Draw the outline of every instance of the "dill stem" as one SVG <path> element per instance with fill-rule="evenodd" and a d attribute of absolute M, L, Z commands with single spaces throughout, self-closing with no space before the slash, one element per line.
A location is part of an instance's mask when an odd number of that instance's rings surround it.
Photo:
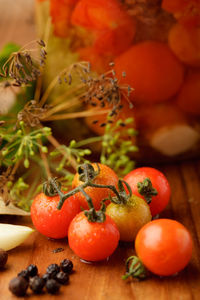
<path fill-rule="evenodd" d="M 80 102 L 78 98 L 73 98 L 65 102 L 58 105 L 57 105 L 51 109 L 48 110 L 45 116 L 45 119 L 50 116 L 57 112 L 62 111 L 66 109 L 68 109 L 79 104 Z"/>
<path fill-rule="evenodd" d="M 40 154 L 42 159 L 43 163 L 46 173 L 48 179 L 52 177 L 50 169 L 46 155 L 43 151 L 42 153 L 42 149 L 39 147 Z M 40 139 L 39 143 L 42 147 L 42 143 Z"/>
<path fill-rule="evenodd" d="M 76 172 L 78 165 L 76 161 L 72 156 L 68 155 L 67 154 L 66 152 L 62 150 L 60 143 L 51 135 L 49 136 L 47 136 L 48 141 L 56 148 L 59 148 L 60 153 L 69 161 L 71 165 L 74 169 Z"/>
<path fill-rule="evenodd" d="M 54 115 L 43 119 L 43 121 L 63 120 L 78 118 L 82 118 L 91 116 L 95 116 L 105 114 L 111 111 L 107 109 L 108 110 L 97 111 L 99 110 L 89 110 L 78 112 L 62 114 Z"/>
<path fill-rule="evenodd" d="M 10 176 L 14 176 L 21 162 L 21 160 L 19 161 L 17 161 L 14 166 L 10 175 Z"/>
<path fill-rule="evenodd" d="M 63 99 L 64 101 L 66 97 L 71 95 L 75 92 L 79 90 L 85 86 L 82 84 L 81 84 L 73 88 L 70 88 L 72 89 L 66 91 L 66 92 L 55 98 L 55 101 L 52 100 L 51 104 L 54 105 L 58 104 L 58 103 L 63 101 Z"/>
<path fill-rule="evenodd" d="M 93 137 L 77 142 L 75 148 L 78 148 L 84 146 L 88 144 L 94 143 L 102 141 L 102 138 L 104 137 L 100 136 L 96 136 L 98 137 Z"/>
<path fill-rule="evenodd" d="M 38 103 L 40 98 L 42 85 L 42 76 L 39 76 L 37 80 L 35 92 L 34 96 L 34 100 Z"/>

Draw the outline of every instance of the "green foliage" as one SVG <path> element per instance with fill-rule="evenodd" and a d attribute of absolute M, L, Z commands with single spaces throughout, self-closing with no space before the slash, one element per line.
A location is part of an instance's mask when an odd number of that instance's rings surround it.
<path fill-rule="evenodd" d="M 89 149 L 83 149 L 78 147 L 77 148 L 78 144 L 75 140 L 72 140 L 69 144 L 69 146 L 63 145 L 61 145 L 50 153 L 50 156 L 53 157 L 62 156 L 56 169 L 56 171 L 60 171 L 64 169 L 63 168 L 67 166 L 69 167 L 70 165 L 70 159 L 73 158 L 75 159 L 78 164 L 85 162 L 87 162 L 89 161 L 85 159 L 85 155 L 89 155 L 91 154 L 91 150 Z"/>
<path fill-rule="evenodd" d="M 40 143 L 41 139 L 51 134 L 51 129 L 48 127 L 44 127 L 40 129 L 29 131 L 26 128 L 23 121 L 19 122 L 19 126 L 16 130 L 12 130 L 7 132 L 6 128 L 0 127 L 0 136 L 4 142 L 4 146 L 1 151 L 1 156 L 2 154 L 3 159 L 2 161 L 3 165 L 10 166 L 23 159 L 25 168 L 29 168 L 29 159 L 34 156 L 36 151 L 40 148 L 43 153 L 48 153 L 48 148 Z"/>
<path fill-rule="evenodd" d="M 129 118 L 124 121 L 118 120 L 115 125 L 108 123 L 105 128 L 105 133 L 102 138 L 102 149 L 100 158 L 100 162 L 109 166 L 120 176 L 123 176 L 132 170 L 134 167 L 135 161 L 130 158 L 130 154 L 132 154 L 138 151 L 138 147 L 134 145 L 132 139 L 138 132 L 129 126 L 133 123 L 133 118 Z"/>

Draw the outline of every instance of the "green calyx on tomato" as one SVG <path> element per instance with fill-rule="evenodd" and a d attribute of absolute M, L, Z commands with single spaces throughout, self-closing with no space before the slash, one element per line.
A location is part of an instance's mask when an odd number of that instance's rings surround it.
<path fill-rule="evenodd" d="M 144 195 L 144 197 L 148 204 L 150 204 L 152 200 L 152 196 L 156 196 L 158 195 L 158 191 L 152 186 L 152 183 L 150 179 L 148 178 L 146 178 L 142 181 L 144 182 L 138 182 L 137 185 L 138 191 L 143 197 Z"/>
<path fill-rule="evenodd" d="M 120 202 L 118 198 L 114 196 L 111 200 L 112 203 L 109 204 L 106 209 L 106 214 L 110 216 L 114 221 L 119 229 L 120 235 L 120 240 L 130 242 L 134 240 L 138 232 L 142 226 L 151 221 L 152 217 L 149 206 L 145 200 L 140 197 L 133 195 L 128 184 L 120 179 L 118 183 L 119 188 Z M 124 183 L 126 187 L 130 191 L 128 195 L 123 184 Z"/>
<path fill-rule="evenodd" d="M 122 279 L 125 280 L 129 277 L 132 276 L 133 278 L 137 278 L 141 280 L 146 278 L 147 274 L 146 275 L 146 270 L 143 264 L 140 259 L 136 256 L 130 256 L 126 261 L 125 265 L 126 267 L 126 271 L 125 275 L 122 276 Z"/>

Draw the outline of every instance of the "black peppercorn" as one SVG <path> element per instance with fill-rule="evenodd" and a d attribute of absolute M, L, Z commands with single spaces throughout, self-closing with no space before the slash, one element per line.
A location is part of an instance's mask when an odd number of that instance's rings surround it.
<path fill-rule="evenodd" d="M 45 284 L 45 283 L 44 279 L 38 276 L 35 276 L 31 278 L 30 281 L 29 285 L 31 290 L 35 293 L 37 294 L 41 293 L 43 288 Z"/>
<path fill-rule="evenodd" d="M 8 257 L 8 253 L 4 250 L 0 248 L 0 269 L 4 267 L 7 261 Z"/>
<path fill-rule="evenodd" d="M 47 273 L 45 273 L 42 277 L 45 282 L 49 279 L 51 279 L 51 275 Z"/>
<path fill-rule="evenodd" d="M 69 281 L 69 275 L 68 274 L 61 271 L 62 272 L 57 273 L 56 278 L 57 281 L 61 284 L 67 284 Z"/>
<path fill-rule="evenodd" d="M 73 268 L 73 264 L 71 260 L 67 259 L 65 259 L 61 261 L 60 266 L 62 271 L 69 274 L 72 273 Z"/>
<path fill-rule="evenodd" d="M 38 269 L 36 265 L 32 264 L 31 264 L 27 267 L 28 275 L 31 277 L 33 277 L 37 275 L 38 273 Z"/>
<path fill-rule="evenodd" d="M 9 284 L 9 289 L 14 295 L 19 296 L 24 296 L 26 293 L 27 287 L 28 289 L 28 284 L 27 280 L 22 277 L 16 277 L 12 279 Z"/>
<path fill-rule="evenodd" d="M 27 280 L 29 280 L 29 275 L 27 270 L 24 270 L 20 271 L 17 275 L 18 277 L 22 277 Z"/>
<path fill-rule="evenodd" d="M 60 267 L 56 264 L 51 264 L 47 267 L 46 272 L 47 273 L 49 274 L 51 278 L 55 278 L 57 273 L 60 271 Z"/>
<path fill-rule="evenodd" d="M 52 279 L 48 279 L 50 280 L 47 280 L 46 285 L 45 284 L 48 293 L 53 294 L 59 293 L 58 292 L 60 288 L 60 285 L 59 284 L 56 280 Z"/>

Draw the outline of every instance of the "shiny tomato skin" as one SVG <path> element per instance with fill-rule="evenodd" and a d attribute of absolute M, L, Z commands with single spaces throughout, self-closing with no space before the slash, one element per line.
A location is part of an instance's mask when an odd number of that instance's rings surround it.
<path fill-rule="evenodd" d="M 133 193 L 134 194 L 144 199 L 144 197 L 140 195 L 138 191 L 137 184 L 138 182 L 142 182 L 145 178 L 149 178 L 151 180 L 153 187 L 157 190 L 158 194 L 157 196 L 152 196 L 152 202 L 149 204 L 152 216 L 154 216 L 164 210 L 164 209 L 167 205 L 170 199 L 171 193 L 171 189 L 168 181 L 164 174 L 158 170 L 154 168 L 148 167 L 142 167 L 134 170 L 127 174 L 124 178 L 124 179 L 130 186 Z"/>
<path fill-rule="evenodd" d="M 97 184 L 106 185 L 113 185 L 117 188 L 118 181 L 118 177 L 114 171 L 109 167 L 105 165 L 98 163 L 98 164 L 100 168 L 100 172 L 97 176 L 93 181 L 93 183 Z M 92 199 L 94 207 L 96 210 L 100 209 L 101 205 L 101 201 L 109 197 L 109 194 L 113 195 L 113 193 L 110 189 L 106 188 L 98 188 L 89 187 L 85 188 L 85 191 Z M 77 197 L 79 199 L 80 205 L 83 209 L 87 209 L 89 208 L 86 200 L 84 195 L 78 192 Z M 72 184 L 72 188 L 75 188 L 83 183 L 79 179 L 79 175 L 80 174 L 76 173 L 73 180 Z M 97 166 L 94 162 L 92 165 L 94 168 L 96 172 L 97 170 Z M 105 203 L 107 204 L 110 202 L 108 201 Z"/>
<path fill-rule="evenodd" d="M 138 232 L 142 226 L 151 221 L 152 218 L 149 206 L 141 197 L 138 197 L 134 195 L 132 195 L 132 197 L 128 200 L 127 204 L 117 204 L 111 203 L 107 206 L 106 211 L 107 215 L 109 215 L 113 220 L 117 226 L 118 229 L 120 233 L 120 240 L 123 241 L 130 242 L 134 240 Z"/>
<path fill-rule="evenodd" d="M 119 240 L 120 235 L 117 227 L 114 222 L 110 217 L 106 215 L 106 220 L 102 223 L 96 223 L 89 222 L 83 212 L 81 212 L 73 219 L 69 227 L 68 234 L 68 239 L 69 245 L 76 255 L 83 259 L 87 261 L 98 261 L 103 260 L 110 256 L 114 252 L 117 247 Z"/>
<path fill-rule="evenodd" d="M 78 214 L 80 211 L 80 205 L 78 199 L 74 196 L 69 197 L 64 203 L 61 210 L 58 210 L 57 208 L 59 201 L 59 196 L 49 197 L 43 193 L 39 193 L 35 198 L 32 204 L 31 209 L 31 215 L 32 221 L 36 229 L 42 234 L 50 238 L 58 239 L 62 238 L 67 237 L 68 229 L 70 223 L 77 213 Z"/>
<path fill-rule="evenodd" d="M 153 273 L 162 276 L 167 276 L 172 275 L 180 271 L 185 268 L 191 258 L 193 245 L 191 236 L 188 230 L 180 223 L 174 220 L 166 219 L 157 219 L 145 225 L 138 233 L 136 237 L 135 244 L 135 249 L 138 256 L 141 260 L 147 269 Z"/>

